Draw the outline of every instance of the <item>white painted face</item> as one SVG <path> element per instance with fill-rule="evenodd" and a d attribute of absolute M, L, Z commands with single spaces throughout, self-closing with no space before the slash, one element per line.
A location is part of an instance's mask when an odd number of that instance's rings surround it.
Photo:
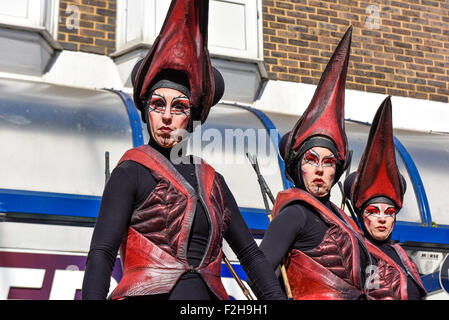
<path fill-rule="evenodd" d="M 177 90 L 169 88 L 159 88 L 154 91 L 149 101 L 148 118 L 150 123 L 151 133 L 155 141 L 161 146 L 167 148 L 171 148 L 181 140 L 189 123 L 191 111 L 190 101 L 187 96 Z"/>
<path fill-rule="evenodd" d="M 366 229 L 373 238 L 380 241 L 386 240 L 390 235 L 393 230 L 395 223 L 396 211 L 395 207 L 390 204 L 384 203 L 373 203 L 366 207 L 363 213 L 363 221 Z"/>
<path fill-rule="evenodd" d="M 332 187 L 336 171 L 336 157 L 330 150 L 324 147 L 314 147 L 306 151 L 301 161 L 301 169 L 302 177 L 306 190 L 314 196 L 317 197 L 323 197 L 329 194 Z"/>

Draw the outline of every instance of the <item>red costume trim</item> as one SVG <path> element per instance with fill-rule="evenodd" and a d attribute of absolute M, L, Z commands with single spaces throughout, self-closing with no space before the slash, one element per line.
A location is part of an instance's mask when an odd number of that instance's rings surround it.
<path fill-rule="evenodd" d="M 370 199 L 377 197 L 385 197 L 391 199 L 395 204 L 397 209 L 401 208 L 403 204 L 404 188 L 396 161 L 392 122 L 392 109 L 391 98 L 387 97 L 380 106 L 373 120 L 366 147 L 360 161 L 355 181 L 352 186 L 350 195 L 352 203 L 361 216 L 362 209 Z M 367 240 L 365 242 L 369 251 L 377 260 L 377 283 L 372 284 L 374 288 L 369 291 L 370 298 L 379 299 L 408 300 L 407 285 L 407 273 L 409 273 L 420 288 L 422 292 L 426 292 L 422 283 L 416 266 L 410 259 L 402 248 L 396 244 L 392 246 L 400 258 L 406 270 L 401 267 L 392 259 L 376 246 Z"/>
<path fill-rule="evenodd" d="M 305 252 L 293 249 L 290 255 L 287 270 L 288 276 L 294 299 L 357 299 L 363 295 L 363 286 L 361 278 L 359 244 L 363 245 L 363 242 L 349 224 L 342 221 L 330 210 L 310 194 L 300 189 L 293 188 L 288 190 L 279 192 L 273 208 L 273 216 L 277 215 L 284 207 L 295 201 L 302 201 L 312 206 L 316 211 L 330 226 L 320 245 L 316 248 Z M 346 221 L 345 212 L 339 211 Z"/>
<path fill-rule="evenodd" d="M 417 266 L 408 256 L 404 249 L 400 245 L 396 244 L 392 245 L 393 248 L 397 253 L 406 269 L 404 270 L 393 260 L 376 246 L 367 240 L 365 238 L 365 244 L 370 254 L 378 260 L 377 267 L 378 276 L 377 280 L 379 289 L 372 289 L 368 290 L 369 298 L 385 300 L 408 300 L 407 283 L 407 276 L 406 272 L 409 272 L 422 291 L 426 296 L 426 291 L 422 283 Z M 363 236 L 362 232 L 354 221 L 345 215 L 345 218 L 356 232 Z"/>
<path fill-rule="evenodd" d="M 372 243 L 366 240 L 366 244 L 370 253 L 378 260 L 377 267 L 378 278 L 374 278 L 375 281 L 379 281 L 376 288 L 369 290 L 369 296 L 377 300 L 408 300 L 407 281 L 407 274 L 408 272 L 424 294 L 426 291 L 421 281 L 417 267 L 410 259 L 404 249 L 397 244 L 391 245 L 400 258 L 405 268 L 405 270 L 401 267 L 392 259 Z"/>
<path fill-rule="evenodd" d="M 407 270 L 418 284 L 423 291 L 427 295 L 425 288 L 420 277 L 418 268 L 414 262 L 410 259 L 405 251 L 400 245 L 394 243 L 393 247 L 400 258 L 402 262 L 407 269 Z"/>
<path fill-rule="evenodd" d="M 214 169 L 203 161 L 196 167 L 199 192 L 198 196 L 195 191 L 176 170 L 169 161 L 149 146 L 145 145 L 127 151 L 118 164 L 124 161 L 134 161 L 143 165 L 150 169 L 158 184 L 141 206 L 133 212 L 129 230 L 121 245 L 121 256 L 123 268 L 123 277 L 111 295 L 113 299 L 120 299 L 127 296 L 160 294 L 170 292 L 180 277 L 186 272 L 198 272 L 214 294 L 220 299 L 229 299 L 221 281 L 222 241 L 222 235 L 229 222 L 229 212 L 226 207 L 220 185 L 216 182 Z M 210 236 L 206 252 L 199 266 L 195 268 L 189 265 L 187 259 L 187 246 L 198 197 L 204 202 L 205 209 L 210 219 Z"/>
<path fill-rule="evenodd" d="M 407 276 L 395 262 L 387 255 L 377 247 L 367 240 L 365 242 L 371 255 L 373 255 L 378 261 L 377 266 L 377 270 L 373 270 L 378 274 L 374 274 L 373 279 L 374 283 L 371 284 L 373 288 L 369 292 L 370 297 L 377 300 L 407 300 Z"/>

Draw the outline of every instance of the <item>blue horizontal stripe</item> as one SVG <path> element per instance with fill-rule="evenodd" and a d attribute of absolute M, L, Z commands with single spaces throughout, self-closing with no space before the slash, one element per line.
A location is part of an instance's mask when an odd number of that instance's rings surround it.
<path fill-rule="evenodd" d="M 26 213 L 48 215 L 70 216 L 79 217 L 96 217 L 98 213 L 101 201 L 101 197 L 95 196 L 79 195 L 55 193 L 17 190 L 0 189 L 0 211 L 7 213 Z"/>
<path fill-rule="evenodd" d="M 248 208 L 240 207 L 240 211 L 243 217 L 249 228 L 249 229 L 256 230 L 264 230 L 268 227 L 269 221 L 265 210 L 253 208 Z"/>
<path fill-rule="evenodd" d="M 397 221 L 393 230 L 392 239 L 403 243 L 407 241 L 424 243 L 445 244 L 449 244 L 449 226 L 443 225 L 436 227 L 432 227 L 422 226 L 421 224 L 408 222 Z"/>
<path fill-rule="evenodd" d="M 101 197 L 94 196 L 54 193 L 4 189 L 0 189 L 0 212 L 66 216 L 96 218 L 101 204 Z M 393 231 L 392 239 L 402 243 L 408 241 L 424 243 L 445 244 L 449 244 L 449 226 L 445 225 L 439 226 L 435 228 L 423 226 L 417 223 L 413 223 L 398 221 Z M 245 221 L 250 229 L 256 231 L 265 231 L 269 223 L 265 210 L 253 208 L 249 208 L 241 207 L 240 210 Z"/>
<path fill-rule="evenodd" d="M 246 281 L 247 277 L 247 276 L 242 267 L 240 264 L 232 264 L 232 266 L 234 270 L 237 274 L 241 280 Z M 222 264 L 221 269 L 221 276 L 224 277 L 232 278 L 233 276 L 226 265 L 227 264 Z"/>

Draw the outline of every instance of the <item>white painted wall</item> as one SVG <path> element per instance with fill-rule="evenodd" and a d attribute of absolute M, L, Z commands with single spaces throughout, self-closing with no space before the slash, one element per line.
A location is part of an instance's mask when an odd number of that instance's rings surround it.
<path fill-rule="evenodd" d="M 0 72 L 0 77 L 39 81 L 83 88 L 112 88 L 131 93 L 131 88 L 125 86 L 117 66 L 110 57 L 87 53 L 63 50 L 48 72 L 41 77 L 5 73 Z M 395 96 L 392 100 L 393 106 L 393 124 L 395 128 L 422 131 L 449 132 L 449 103 Z M 299 116 L 307 107 L 315 91 L 315 85 L 273 80 L 269 80 L 263 84 L 258 97 L 251 105 L 257 109 L 294 115 Z M 345 97 L 345 118 L 365 122 L 371 122 L 378 107 L 387 95 L 351 90 L 346 90 Z M 248 101 L 240 101 L 238 97 L 226 96 L 226 101 L 248 104 Z M 237 77 L 239 70 L 234 70 Z M 233 68 L 225 71 L 232 72 Z M 251 86 L 248 90 L 255 90 Z"/>
<path fill-rule="evenodd" d="M 110 57 L 101 55 L 63 50 L 57 58 L 50 71 L 43 75 L 42 81 L 46 82 L 59 84 L 76 87 L 82 87 L 94 89 L 108 88 L 123 89 L 123 83 L 116 65 Z"/>

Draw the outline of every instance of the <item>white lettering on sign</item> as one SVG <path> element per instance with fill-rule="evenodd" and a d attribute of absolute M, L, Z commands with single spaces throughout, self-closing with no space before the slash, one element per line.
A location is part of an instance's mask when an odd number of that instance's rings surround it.
<path fill-rule="evenodd" d="M 53 281 L 50 293 L 49 300 L 71 300 L 75 299 L 76 290 L 81 290 L 84 275 L 84 271 L 74 270 L 55 270 Z"/>
<path fill-rule="evenodd" d="M 45 269 L 21 268 L 7 267 L 0 267 L 0 300 L 4 300 L 8 299 L 9 292 L 11 288 L 17 288 L 38 289 L 42 288 L 44 278 L 46 271 Z M 81 290 L 84 276 L 84 271 L 77 270 L 72 266 L 68 266 L 66 270 L 55 270 L 49 297 L 50 300 L 71 300 L 75 299 L 76 290 Z M 110 294 L 117 285 L 117 281 L 111 276 L 110 289 Z"/>
<path fill-rule="evenodd" d="M 70 265 L 66 270 L 56 270 L 54 276 L 53 282 L 50 294 L 49 300 L 71 300 L 75 299 L 75 295 L 77 290 L 81 290 L 84 276 L 84 271 L 70 269 Z M 111 277 L 110 293 L 117 285 L 117 281 Z"/>
<path fill-rule="evenodd" d="M 0 267 L 0 300 L 6 300 L 8 297 L 9 291 L 11 287 L 22 288 L 27 288 L 38 289 L 42 287 L 43 282 L 45 274 L 46 269 L 17 268 L 10 267 Z"/>

